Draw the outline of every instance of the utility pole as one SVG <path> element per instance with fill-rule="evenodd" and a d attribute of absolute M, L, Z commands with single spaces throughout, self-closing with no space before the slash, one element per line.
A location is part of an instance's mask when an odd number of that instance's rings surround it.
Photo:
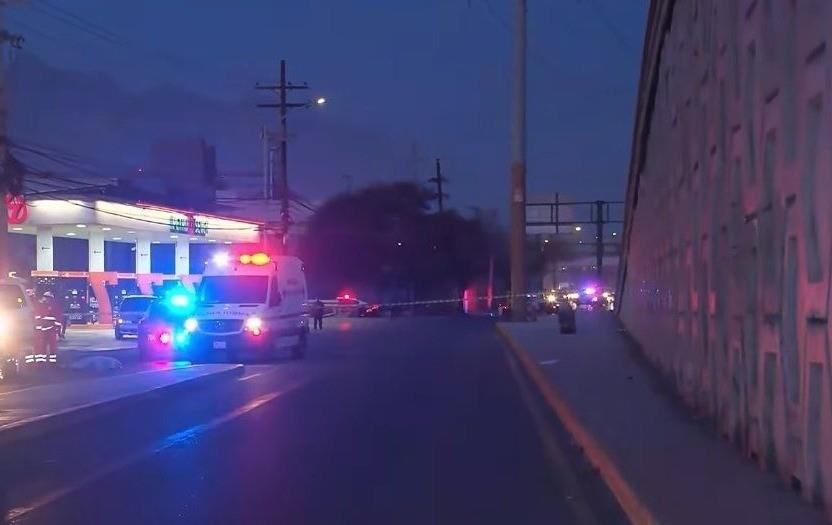
<path fill-rule="evenodd" d="M 287 154 L 288 144 L 287 113 L 290 108 L 307 108 L 313 105 L 312 101 L 301 103 L 288 103 L 288 92 L 295 90 L 305 90 L 310 88 L 307 84 L 293 84 L 287 80 L 286 61 L 281 59 L 279 81 L 278 85 L 257 85 L 255 89 L 274 91 L 279 95 L 279 104 L 258 104 L 257 107 L 278 109 L 279 137 L 279 167 L 276 182 L 273 175 L 271 185 L 274 199 L 275 190 L 280 200 L 280 224 L 281 244 L 285 250 L 287 244 L 289 229 L 292 223 L 290 213 L 290 196 L 288 180 Z M 321 105 L 325 102 L 325 98 L 319 98 L 314 103 Z"/>
<path fill-rule="evenodd" d="M 439 213 L 444 212 L 444 198 L 448 196 L 443 191 L 443 183 L 448 180 L 442 176 L 440 159 L 437 158 L 435 162 L 436 175 L 428 180 L 437 185 L 437 190 L 435 196 L 437 200 Z"/>
<path fill-rule="evenodd" d="M 527 314 L 526 302 L 525 251 L 526 223 L 526 212 L 525 208 L 526 192 L 525 176 L 526 172 L 526 109 L 525 105 L 526 77 L 526 0 L 515 0 L 514 17 L 513 104 L 512 110 L 511 161 L 510 220 L 511 306 L 513 320 L 525 321 Z"/>
<path fill-rule="evenodd" d="M 604 201 L 599 200 L 595 202 L 595 215 L 596 237 L 596 269 L 599 280 L 602 276 L 604 249 L 604 239 L 603 235 L 604 227 L 604 218 L 603 214 L 605 203 Z"/>
<path fill-rule="evenodd" d="M 8 230 L 8 212 L 6 200 L 7 194 L 19 191 L 21 173 L 12 173 L 15 169 L 9 159 L 9 149 L 7 129 L 8 110 L 7 93 L 7 74 L 5 60 L 5 43 L 17 49 L 22 47 L 23 37 L 9 33 L 5 25 L 5 0 L 0 0 L 0 280 L 8 276 L 11 265 L 9 245 L 10 241 Z"/>

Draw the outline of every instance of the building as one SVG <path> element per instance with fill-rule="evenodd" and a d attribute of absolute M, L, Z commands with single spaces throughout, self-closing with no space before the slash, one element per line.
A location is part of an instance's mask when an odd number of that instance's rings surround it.
<path fill-rule="evenodd" d="M 158 286 L 170 283 L 192 286 L 198 279 L 210 251 L 234 248 L 228 245 L 259 244 L 263 223 L 143 203 L 90 197 L 60 198 L 54 197 L 26 202 L 26 209 L 9 222 L 9 232 L 14 234 L 12 249 L 18 254 L 34 247 L 35 267 L 28 274 L 37 281 L 57 285 L 64 279 L 71 279 L 73 288 L 93 297 L 98 306 L 97 321 L 108 325 L 112 319 L 112 304 L 122 289 L 149 294 Z M 134 262 L 130 271 L 118 271 L 107 264 L 109 250 L 129 250 Z M 169 274 L 153 270 L 165 253 L 157 249 L 163 246 L 171 247 L 167 255 L 173 269 Z M 75 268 L 57 269 L 56 261 L 62 259 L 75 260 Z M 203 260 L 192 261 L 192 255 L 202 254 Z M 19 266 L 14 269 L 23 277 Z M 33 239 L 34 246 L 26 242 Z"/>

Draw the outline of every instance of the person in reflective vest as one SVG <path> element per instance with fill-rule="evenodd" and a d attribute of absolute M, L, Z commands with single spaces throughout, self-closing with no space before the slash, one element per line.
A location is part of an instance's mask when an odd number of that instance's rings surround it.
<path fill-rule="evenodd" d="M 36 337 L 34 348 L 34 354 L 25 356 L 25 363 L 57 363 L 57 346 L 61 323 L 58 321 L 61 317 L 60 308 L 51 291 L 46 291 L 36 305 L 35 325 Z"/>

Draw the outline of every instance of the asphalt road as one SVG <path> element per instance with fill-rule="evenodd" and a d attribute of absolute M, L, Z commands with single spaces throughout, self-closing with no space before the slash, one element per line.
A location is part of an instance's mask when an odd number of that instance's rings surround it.
<path fill-rule="evenodd" d="M 159 524 L 169 523 L 400 524 L 520 524 L 619 523 L 624 521 L 611 496 L 528 386 L 508 358 L 489 320 L 456 318 L 331 321 L 325 332 L 314 334 L 307 361 L 247 366 L 242 378 L 217 387 L 157 399 L 130 410 L 0 452 L 0 507 L 10 523 Z"/>

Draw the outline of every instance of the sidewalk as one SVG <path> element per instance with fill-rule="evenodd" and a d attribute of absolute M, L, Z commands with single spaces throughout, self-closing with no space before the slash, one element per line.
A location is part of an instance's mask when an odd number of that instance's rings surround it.
<path fill-rule="evenodd" d="M 120 374 L 81 381 L 75 381 L 35 386 L 0 393 L 0 445 L 52 431 L 128 405 L 134 402 L 178 388 L 202 385 L 210 381 L 239 376 L 243 370 L 243 365 L 207 364 L 155 369 L 126 374 Z"/>
<path fill-rule="evenodd" d="M 600 473 L 633 523 L 692 524 L 828 524 L 822 513 L 785 488 L 776 476 L 762 471 L 728 443 L 719 439 L 705 424 L 697 423 L 659 383 L 655 372 L 641 359 L 629 338 L 619 331 L 619 322 L 613 314 L 578 312 L 578 334 L 564 336 L 558 333 L 556 318 L 545 318 L 533 323 L 499 323 L 497 327 L 529 377 Z"/>

